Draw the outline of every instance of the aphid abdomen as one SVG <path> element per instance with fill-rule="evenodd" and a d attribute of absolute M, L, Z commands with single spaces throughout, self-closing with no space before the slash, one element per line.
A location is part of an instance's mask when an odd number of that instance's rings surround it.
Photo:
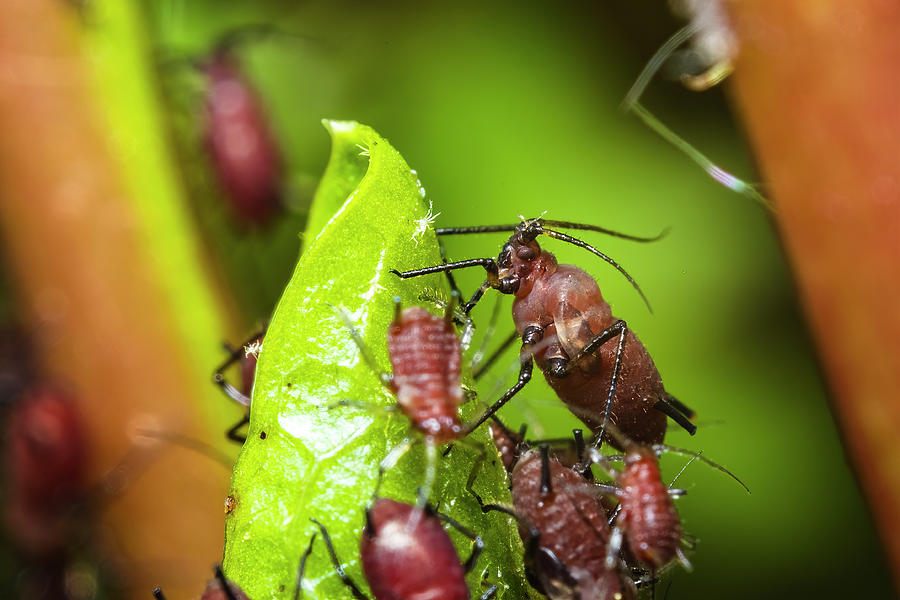
<path fill-rule="evenodd" d="M 623 524 L 629 549 L 637 560 L 654 568 L 661 568 L 673 560 L 679 548 L 681 539 L 681 527 L 679 517 L 666 487 L 662 480 L 656 456 L 648 447 L 636 445 L 629 448 L 626 454 L 625 468 L 621 480 L 623 490 L 620 499 L 622 510 L 618 518 Z"/>
<path fill-rule="evenodd" d="M 259 101 L 237 66 L 225 53 L 214 54 L 206 68 L 207 84 L 206 113 L 206 144 L 213 167 L 225 192 L 230 200 L 232 212 L 242 221 L 254 225 L 264 224 L 279 207 L 281 202 L 282 160 Z"/>
<path fill-rule="evenodd" d="M 410 419 L 414 426 L 440 443 L 456 439 L 463 430 L 458 417 L 458 408 L 463 399 L 460 377 L 461 346 L 457 334 L 445 319 L 433 315 L 422 307 L 409 307 L 403 311 L 399 322 L 392 323 L 388 331 L 388 348 L 393 371 L 393 380 L 400 408 Z"/>
<path fill-rule="evenodd" d="M 411 505 L 380 498 L 369 508 L 366 528 L 361 540 L 361 555 L 363 571 L 376 600 L 469 600 L 469 591 L 465 579 L 465 572 L 450 538 L 437 517 Z"/>
<path fill-rule="evenodd" d="M 551 491 L 547 492 L 542 491 L 542 461 L 540 452 L 530 449 L 520 459 L 511 473 L 513 502 L 516 512 L 540 533 L 540 546 L 552 552 L 571 574 L 573 570 L 579 569 L 597 579 L 605 577 L 607 572 L 605 562 L 610 532 L 606 514 L 590 484 L 579 474 L 551 458 L 549 462 Z M 528 532 L 520 526 L 522 537 L 527 540 Z"/>

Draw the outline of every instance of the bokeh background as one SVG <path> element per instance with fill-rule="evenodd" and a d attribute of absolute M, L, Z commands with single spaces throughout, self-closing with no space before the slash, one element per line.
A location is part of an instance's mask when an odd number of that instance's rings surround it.
<path fill-rule="evenodd" d="M 178 312 L 214 314 L 181 338 L 195 345 L 159 359 L 190 362 L 183 370 L 197 375 L 196 412 L 208 436 L 241 415 L 207 383 L 223 339 L 239 340 L 271 311 L 300 251 L 305 211 L 328 157 L 329 143 L 321 118 L 353 119 L 369 125 L 388 138 L 420 176 L 442 226 L 511 223 L 521 215 L 587 222 L 639 235 L 651 235 L 671 226 L 669 236 L 653 244 L 637 244 L 590 234 L 582 236 L 618 260 L 638 280 L 655 309 L 651 315 L 628 284 L 605 264 L 577 249 L 547 242 L 562 262 L 577 263 L 596 276 L 616 315 L 626 320 L 650 350 L 669 390 L 698 412 L 696 437 L 672 430 L 668 442 L 696 450 L 731 469 L 753 489 L 750 496 L 719 473 L 694 463 L 678 482 L 690 492 L 678 505 L 687 531 L 698 540 L 691 574 L 676 568 L 664 578 L 661 592 L 669 598 L 889 597 L 892 591 L 875 532 L 843 452 L 786 267 L 766 209 L 716 184 L 683 155 L 617 106 L 648 58 L 681 24 L 662 3 L 645 0 L 586 2 L 325 3 L 180 1 L 67 3 L 54 0 L 89 69 L 112 72 L 117 47 L 147 69 L 98 86 L 119 91 L 96 95 L 97 108 L 120 114 L 110 136 L 124 143 L 148 134 L 160 143 L 152 149 L 174 185 L 152 190 L 177 214 L 175 230 L 136 208 L 154 252 L 190 257 L 202 278 L 177 298 Z M 286 159 L 287 208 L 267 228 L 247 230 L 233 219 L 205 159 L 201 139 L 203 78 L 182 59 L 206 55 L 222 34 L 249 23 L 271 23 L 298 36 L 273 35 L 242 44 L 235 52 L 266 108 Z M 753 181 L 759 177 L 720 87 L 698 95 L 661 78 L 650 85 L 643 103 L 672 128 L 728 170 Z M 128 560 L 107 543 L 114 533 L 83 533 L 77 572 L 102 584 L 70 587 L 71 597 L 116 597 L 130 587 Z M 551 436 L 565 435 L 575 423 L 542 381 L 530 386 L 502 413 L 506 421 Z M 33 338 L 35 322 L 21 271 L 31 269 L 6 217 L 7 281 L 2 297 L 5 328 Z M 0 562 L 0 597 L 16 597 L 34 570 L 9 537 Z M 448 255 L 455 259 L 496 255 L 503 235 L 448 239 Z M 514 374 L 515 354 L 509 353 L 483 382 L 481 396 L 492 399 Z M 154 489 L 176 530 L 192 526 L 167 499 L 170 489 Z M 186 573 L 170 579 L 171 564 L 159 559 L 160 581 L 192 589 Z M 195 467 L 227 488 L 227 473 L 202 461 Z M 18 181 L 5 169 L 2 205 L 10 206 Z M 21 344 L 37 347 L 35 364 L 64 362 L 66 356 L 41 357 L 42 342 Z M 685 460 L 666 456 L 665 471 L 673 476 Z M 121 589 L 102 581 L 109 569 L 118 569 Z M 503 305 L 497 339 L 512 328 Z M 478 320 L 490 319 L 492 298 L 475 311 Z M 459 276 L 463 289 L 474 289 L 478 273 Z M 51 253 L 64 260 L 66 250 L 48 239 Z M 193 557 L 205 569 L 220 556 Z M 207 442 L 236 454 L 218 435 Z M 179 333 L 190 327 L 182 316 L 171 329 Z M 110 452 L 99 460 L 107 467 L 116 463 Z M 130 92 L 143 102 L 120 103 Z M 49 86 L 42 93 L 67 93 Z"/>

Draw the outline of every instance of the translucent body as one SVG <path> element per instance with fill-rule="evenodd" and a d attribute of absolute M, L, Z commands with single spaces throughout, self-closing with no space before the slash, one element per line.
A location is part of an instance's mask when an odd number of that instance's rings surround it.
<path fill-rule="evenodd" d="M 603 424 L 617 347 L 615 338 L 604 343 L 592 356 L 580 362 L 563 377 L 549 375 L 549 360 L 556 358 L 572 359 L 598 334 L 618 321 L 602 296 L 596 281 L 584 271 L 573 265 L 559 265 L 552 254 L 539 248 L 536 242 L 520 245 L 515 234 L 510 241 L 511 271 L 519 276 L 520 282 L 513 305 L 513 319 L 520 336 L 529 326 L 541 327 L 545 341 L 533 355 L 550 385 L 571 411 L 596 433 Z M 666 428 L 666 415 L 653 408 L 657 401 L 667 397 L 661 378 L 649 354 L 635 335 L 629 329 L 626 334 L 621 367 L 609 418 L 628 439 L 650 444 L 662 442 Z M 530 252 L 518 252 L 516 248 L 525 248 Z M 617 440 L 608 439 L 614 446 Z"/>
<path fill-rule="evenodd" d="M 469 600 L 469 590 L 465 580 L 465 572 L 450 538 L 437 517 L 414 506 L 379 497 L 368 511 L 368 521 L 361 540 L 361 555 L 363 571 L 376 600 Z"/>
<path fill-rule="evenodd" d="M 621 490 L 619 496 L 621 508 L 617 523 L 625 532 L 628 548 L 633 556 L 639 561 L 654 568 L 660 568 L 671 562 L 676 556 L 680 548 L 682 530 L 679 517 L 669 494 L 669 490 L 662 480 L 657 458 L 653 450 L 645 446 L 635 444 L 628 448 L 625 458 L 625 468 L 620 478 Z"/>
<path fill-rule="evenodd" d="M 619 573 L 606 567 L 606 560 L 611 532 L 607 520 L 607 514 L 591 484 L 581 475 L 553 458 L 548 459 L 551 491 L 542 490 L 542 459 L 540 451 L 528 450 L 519 459 L 511 474 L 513 505 L 518 516 L 538 532 L 540 550 L 533 563 L 532 584 L 553 599 L 568 598 L 586 600 L 595 600 L 634 597 L 634 591 L 630 583 L 621 579 Z M 527 546 L 530 534 L 526 526 L 520 524 L 520 533 Z M 547 552 L 551 553 L 557 562 L 549 558 Z"/>
<path fill-rule="evenodd" d="M 393 384 L 400 409 L 410 420 L 414 427 L 433 439 L 438 444 L 457 439 L 462 433 L 463 429 L 458 416 L 458 408 L 463 400 L 460 372 L 461 349 L 459 339 L 451 323 L 444 319 L 433 315 L 422 307 L 408 307 L 401 313 L 399 321 L 395 321 L 390 325 L 387 336 L 388 348 L 393 371 Z"/>
<path fill-rule="evenodd" d="M 224 52 L 217 52 L 205 67 L 207 81 L 205 138 L 212 165 L 229 200 L 231 210 L 241 223 L 252 225 L 263 225 L 279 209 L 281 197 L 282 161 L 279 150 L 270 131 L 268 122 L 250 84 L 243 76 L 234 61 Z"/>

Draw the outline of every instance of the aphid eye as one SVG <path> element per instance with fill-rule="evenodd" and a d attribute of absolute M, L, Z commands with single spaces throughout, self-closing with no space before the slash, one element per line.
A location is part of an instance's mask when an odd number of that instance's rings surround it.
<path fill-rule="evenodd" d="M 517 249 L 516 253 L 518 258 L 522 260 L 529 261 L 534 260 L 536 254 L 533 249 L 527 246 L 524 246 Z"/>

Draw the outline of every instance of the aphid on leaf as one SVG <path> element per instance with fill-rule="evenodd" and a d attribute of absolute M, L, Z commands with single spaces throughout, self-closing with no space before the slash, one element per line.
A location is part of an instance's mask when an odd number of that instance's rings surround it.
<path fill-rule="evenodd" d="M 378 497 L 366 512 L 366 523 L 361 540 L 360 551 L 363 572 L 375 600 L 410 600 L 415 599 L 470 600 L 470 593 L 465 576 L 474 566 L 483 548 L 482 539 L 449 517 L 435 512 L 429 507 L 423 508 Z M 319 528 L 336 571 L 357 600 L 368 600 L 366 596 L 355 582 L 344 571 L 336 554 L 325 526 L 313 519 Z M 472 553 L 465 562 L 461 561 L 449 536 L 440 522 L 446 522 L 474 542 Z M 496 594 L 496 585 L 480 596 L 480 600 L 487 600 Z"/>
<path fill-rule="evenodd" d="M 484 413 L 474 426 L 481 425 L 531 380 L 533 361 L 537 361 L 548 382 L 568 408 L 595 432 L 597 445 L 606 438 L 604 433 L 607 422 L 612 422 L 630 438 L 649 443 L 662 442 L 668 415 L 692 435 L 697 428 L 690 422 L 693 412 L 667 392 L 650 355 L 623 320 L 614 317 L 595 280 L 578 266 L 558 264 L 554 255 L 540 248 L 536 240 L 539 235 L 546 235 L 584 248 L 611 264 L 644 296 L 636 282 L 612 259 L 587 243 L 548 227 L 560 227 L 595 231 L 635 241 L 649 242 L 659 239 L 630 236 L 594 226 L 536 218 L 515 225 L 436 229 L 438 235 L 487 233 L 513 230 L 513 234 L 496 259 L 478 258 L 396 273 L 403 278 L 478 266 L 486 270 L 488 277 L 465 306 L 467 314 L 489 287 L 514 296 L 513 317 L 521 342 L 521 365 L 518 381 Z"/>
<path fill-rule="evenodd" d="M 526 574 L 533 587 L 553 600 L 599 600 L 631 598 L 635 597 L 635 585 L 624 573 L 623 565 L 616 561 L 609 563 L 611 529 L 608 522 L 609 514 L 594 486 L 583 474 L 551 456 L 547 444 L 535 451 L 520 441 L 516 454 L 517 458 L 509 469 L 513 503 L 512 508 L 495 504 L 484 504 L 479 496 L 475 494 L 484 511 L 495 510 L 515 517 L 519 523 L 519 531 L 525 545 Z M 497 423 L 491 423 L 496 437 L 503 439 L 502 445 L 507 448 L 514 437 L 504 435 L 510 432 Z"/>
<path fill-rule="evenodd" d="M 420 491 L 420 507 L 425 505 L 435 478 L 437 466 L 437 446 L 453 441 L 467 442 L 462 438 L 468 431 L 460 421 L 458 411 L 465 398 L 460 376 L 461 354 L 460 340 L 453 326 L 453 311 L 459 297 L 455 295 L 447 306 L 443 318 L 433 315 L 422 307 L 409 307 L 402 310 L 399 298 L 395 299 L 395 315 L 387 333 L 387 346 L 393 373 L 380 372 L 374 358 L 345 312 L 338 311 L 368 364 L 378 373 L 382 382 L 397 398 L 396 406 L 386 410 L 397 409 L 410 419 L 411 429 L 420 432 L 421 438 L 409 436 L 389 453 L 379 466 L 379 478 L 389 469 L 415 444 L 424 441 L 426 451 L 426 479 Z M 339 405 L 359 405 L 355 402 L 341 401 Z M 479 453 L 483 454 L 483 448 L 477 447 Z M 371 407 L 363 403 L 362 408 Z"/>

